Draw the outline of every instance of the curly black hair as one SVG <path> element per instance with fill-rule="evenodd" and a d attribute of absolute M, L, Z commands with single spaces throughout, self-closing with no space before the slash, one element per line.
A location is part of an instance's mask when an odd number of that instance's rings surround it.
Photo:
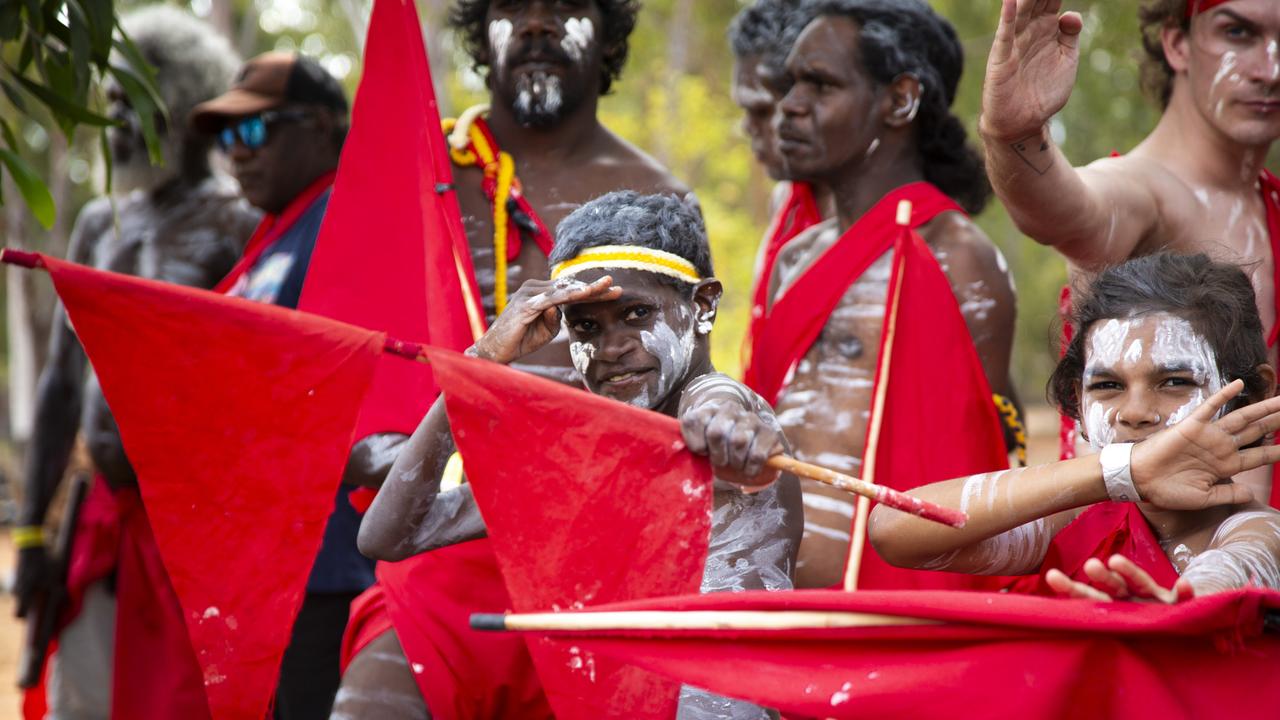
<path fill-rule="evenodd" d="M 1233 405 L 1249 404 L 1266 398 L 1269 386 L 1258 370 L 1258 366 L 1268 362 L 1266 343 L 1252 283 L 1237 265 L 1212 261 L 1206 254 L 1185 255 L 1163 252 L 1134 259 L 1103 271 L 1085 288 L 1077 288 L 1070 319 L 1073 336 L 1048 382 L 1047 397 L 1067 417 L 1080 420 L 1081 385 L 1085 364 L 1085 339 L 1095 322 L 1165 312 L 1186 319 L 1213 349 L 1223 381 L 1244 380 L 1245 388 Z"/>
<path fill-rule="evenodd" d="M 810 0 L 803 9 L 811 17 L 830 15 L 848 17 L 859 25 L 860 48 L 863 66 L 877 84 L 888 85 L 905 72 L 912 74 L 920 80 L 922 95 L 914 127 L 926 179 L 952 198 L 970 214 L 977 214 L 985 207 L 992 193 L 981 155 L 970 145 L 964 125 L 951 111 L 964 63 L 963 49 L 952 25 L 921 0 Z"/>
<path fill-rule="evenodd" d="M 1188 31 L 1190 22 L 1186 15 L 1188 0 L 1151 0 L 1138 8 L 1138 14 L 1145 56 L 1141 65 L 1141 80 L 1144 90 L 1160 102 L 1162 108 L 1167 106 L 1171 95 L 1174 73 L 1165 56 L 1161 35 L 1165 27 L 1178 27 Z"/>
<path fill-rule="evenodd" d="M 635 26 L 640 5 L 639 0 L 594 0 L 600 10 L 603 21 L 602 35 L 600 41 L 603 51 L 603 64 L 601 70 L 600 95 L 608 94 L 614 80 L 620 77 L 628 52 L 628 39 Z M 489 62 L 480 60 L 488 55 L 488 38 L 485 20 L 489 6 L 489 0 L 456 0 L 449 9 L 448 24 L 461 38 L 464 48 L 473 60 L 475 69 L 479 71 L 487 69 Z"/>

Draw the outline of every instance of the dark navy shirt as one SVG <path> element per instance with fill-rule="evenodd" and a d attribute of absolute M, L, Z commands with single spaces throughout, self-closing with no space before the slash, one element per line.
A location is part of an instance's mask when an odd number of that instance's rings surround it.
<path fill-rule="evenodd" d="M 290 308 L 297 307 L 311 257 L 331 191 L 325 190 L 298 219 L 267 248 L 251 267 L 227 293 L 233 295 Z M 307 592 L 360 592 L 374 582 L 374 562 L 360 553 L 355 546 L 360 517 L 348 501 L 348 495 L 354 488 L 343 483 L 337 491 L 334 508 L 326 527 L 321 548 L 311 572 L 307 586 Z"/>

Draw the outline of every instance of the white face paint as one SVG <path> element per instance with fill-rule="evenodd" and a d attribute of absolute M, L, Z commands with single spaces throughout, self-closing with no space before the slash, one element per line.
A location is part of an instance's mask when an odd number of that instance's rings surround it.
<path fill-rule="evenodd" d="M 588 18 L 570 18 L 564 22 L 565 33 L 560 43 L 561 47 L 574 62 L 581 62 L 587 48 L 594 39 L 594 29 L 592 21 Z"/>
<path fill-rule="evenodd" d="M 513 23 L 507 19 L 499 19 L 491 22 L 488 27 L 488 33 L 492 62 L 496 68 L 501 68 L 505 65 L 507 53 L 513 32 Z"/>
<path fill-rule="evenodd" d="M 666 399 L 676 384 L 686 376 L 691 365 L 696 344 L 695 337 L 695 324 L 686 322 L 679 323 L 686 328 L 682 333 L 678 333 L 667 321 L 661 313 L 652 331 L 641 331 L 641 343 L 647 352 L 659 361 L 659 376 L 655 396 L 651 398 L 647 388 L 639 395 L 627 402 L 636 406 L 650 408 Z M 686 308 L 681 308 L 681 312 L 687 312 Z"/>
<path fill-rule="evenodd" d="M 572 342 L 570 345 L 570 352 L 572 361 L 575 368 L 582 376 L 587 377 L 591 361 L 594 357 L 597 348 L 592 343 L 580 342 Z"/>
<path fill-rule="evenodd" d="M 1208 397 L 1222 389 L 1224 383 L 1219 371 L 1216 356 L 1208 342 L 1183 318 L 1164 313 L 1123 319 L 1111 319 L 1097 323 L 1091 328 L 1086 349 L 1085 375 L 1082 379 L 1082 386 L 1088 388 L 1090 381 L 1089 372 L 1095 369 L 1108 369 L 1117 372 L 1132 368 L 1147 359 L 1155 368 L 1179 369 L 1188 372 L 1198 386 L 1185 403 L 1163 417 L 1155 414 L 1155 420 L 1169 426 L 1183 420 Z M 1099 450 L 1117 439 L 1118 407 L 1094 401 L 1086 391 L 1082 403 L 1082 421 L 1092 449 Z M 1150 333 L 1149 348 L 1145 348 L 1141 336 Z"/>

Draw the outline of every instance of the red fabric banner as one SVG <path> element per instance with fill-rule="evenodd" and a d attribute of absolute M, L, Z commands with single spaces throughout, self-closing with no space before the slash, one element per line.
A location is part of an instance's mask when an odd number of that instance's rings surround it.
<path fill-rule="evenodd" d="M 572 644 L 599 657 L 619 658 L 714 692 L 777 708 L 790 718 L 935 718 L 963 716 L 988 719 L 1145 718 L 1192 720 L 1209 717 L 1260 719 L 1280 716 L 1280 636 L 1263 632 L 1263 613 L 1280 611 L 1280 592 L 1251 590 L 1208 596 L 1177 605 L 1054 599 L 1012 594 L 936 591 L 860 591 L 856 593 L 817 590 L 785 593 L 751 592 L 666 598 L 596 607 L 588 611 L 642 610 L 711 611 L 723 621 L 728 610 L 776 613 L 791 611 L 878 613 L 943 621 L 940 625 L 768 630 L 659 630 L 540 632 L 528 634 Z"/>
<path fill-rule="evenodd" d="M 437 378 L 443 387 L 453 433 L 515 609 L 519 611 L 578 608 L 623 600 L 699 591 L 710 530 L 711 475 L 708 463 L 685 450 L 677 421 L 491 363 L 444 351 L 428 350 Z M 535 640 L 528 645 L 557 718 L 672 717 L 678 687 L 617 660 L 595 657 L 570 644 Z"/>
<path fill-rule="evenodd" d="M 377 0 L 371 16 L 361 80 L 334 187 L 316 243 L 299 304 L 299 309 L 380 331 L 410 341 L 463 350 L 475 340 L 463 293 L 479 298 L 473 286 L 470 256 L 452 183 L 450 164 L 416 11 L 412 0 Z M 386 357 L 379 364 L 356 429 L 356 439 L 378 432 L 412 433 L 438 393 L 427 366 Z"/>
<path fill-rule="evenodd" d="M 183 609 L 214 719 L 263 717 L 274 691 L 279 666 L 346 460 L 356 416 L 383 344 L 382 335 L 310 315 L 199 290 L 95 270 L 41 256 L 98 377 L 132 463 L 157 546 Z M 164 716 L 154 701 L 121 716 L 140 718 Z M 137 679 L 154 689 L 161 680 L 151 675 Z M 117 671 L 128 674 L 145 672 L 131 666 Z"/>

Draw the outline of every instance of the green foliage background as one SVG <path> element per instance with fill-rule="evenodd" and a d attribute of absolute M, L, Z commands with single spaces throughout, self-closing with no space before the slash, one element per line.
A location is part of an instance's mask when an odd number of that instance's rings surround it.
<path fill-rule="evenodd" d="M 621 135 L 658 157 L 696 190 L 705 212 L 718 273 L 728 291 L 715 332 L 714 358 L 721 370 L 738 371 L 738 350 L 746 320 L 748 291 L 756 247 L 766 225 L 771 185 L 751 160 L 749 149 L 738 128 L 739 114 L 727 95 L 732 60 L 725 37 L 726 26 L 743 4 L 735 0 L 647 0 L 631 44 L 631 55 L 623 79 L 601 106 L 605 122 Z M 1054 122 L 1054 132 L 1068 157 L 1077 164 L 1132 147 L 1153 125 L 1158 113 L 1138 88 L 1139 47 L 1135 0 L 1069 0 L 1065 4 L 1086 14 L 1080 76 L 1070 104 Z M 354 93 L 358 80 L 361 37 L 370 6 L 368 0 L 195 0 L 186 6 L 218 23 L 246 57 L 273 48 L 297 48 L 319 57 Z M 996 201 L 977 220 L 1003 251 L 1015 275 L 1020 299 L 1014 369 L 1023 399 L 1033 402 L 1043 396 L 1043 384 L 1054 361 L 1052 324 L 1058 291 L 1066 277 L 1064 262 L 1055 254 L 1020 235 Z M 56 189 L 58 178 L 66 178 L 54 230 L 48 234 L 26 222 L 21 230 L 26 245 L 59 252 L 77 208 L 101 189 L 102 165 L 94 136 L 82 131 L 62 155 L 49 152 L 57 131 L 45 116 L 22 116 L 0 98 L 0 113 L 15 120 L 24 158 Z M 976 126 L 983 70 L 998 16 L 999 0 L 933 0 L 932 6 L 954 23 L 966 49 L 966 70 L 955 110 L 971 130 Z M 455 112 L 484 98 L 480 83 L 442 25 L 446 0 L 418 0 L 443 107 Z M 125 11 L 138 3 L 123 2 L 116 8 Z M 0 57 L 8 57 L 13 49 L 0 47 Z"/>

